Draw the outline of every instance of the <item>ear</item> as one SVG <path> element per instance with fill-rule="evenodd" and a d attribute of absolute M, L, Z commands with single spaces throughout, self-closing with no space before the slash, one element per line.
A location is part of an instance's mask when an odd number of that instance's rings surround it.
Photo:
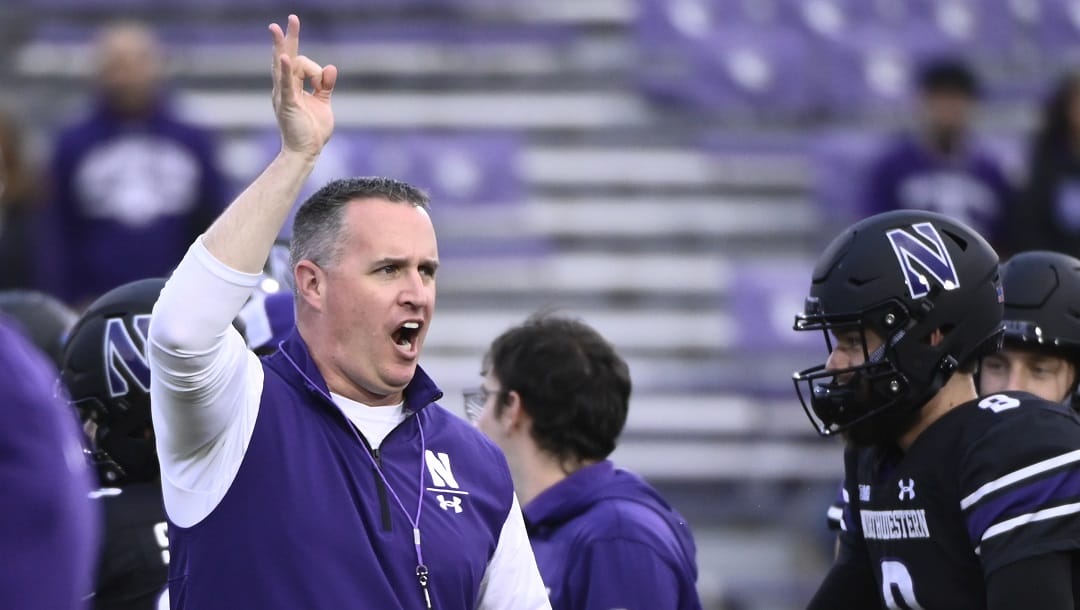
<path fill-rule="evenodd" d="M 317 311 L 322 311 L 325 298 L 326 280 L 326 274 L 317 264 L 309 260 L 300 260 L 294 270 L 294 278 L 297 288 L 297 292 L 305 303 Z"/>
<path fill-rule="evenodd" d="M 507 396 L 507 399 L 499 418 L 504 433 L 509 434 L 517 432 L 527 432 L 531 426 L 532 421 L 531 418 L 524 408 L 520 395 L 515 391 L 510 391 Z"/>

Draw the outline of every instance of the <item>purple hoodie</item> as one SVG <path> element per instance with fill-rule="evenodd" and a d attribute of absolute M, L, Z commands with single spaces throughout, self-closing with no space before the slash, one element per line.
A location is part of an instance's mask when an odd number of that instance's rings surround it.
<path fill-rule="evenodd" d="M 92 476 L 84 459 L 74 412 L 54 397 L 57 373 L 47 359 L 4 319 L 0 316 L 0 390 L 5 400 L 0 411 L 0 487 L 3 491 L 3 517 L 0 521 L 0 556 L 5 560 L 0 575 L 0 608 L 26 610 L 72 610 L 86 607 L 85 601 L 93 590 L 101 516 L 90 498 Z"/>
<path fill-rule="evenodd" d="M 702 608 L 696 589 L 696 549 L 688 524 L 650 485 L 633 473 L 615 468 L 611 461 L 602 461 L 579 470 L 543 492 L 525 506 L 525 518 L 541 575 L 548 589 L 553 610 L 698 610 Z"/>

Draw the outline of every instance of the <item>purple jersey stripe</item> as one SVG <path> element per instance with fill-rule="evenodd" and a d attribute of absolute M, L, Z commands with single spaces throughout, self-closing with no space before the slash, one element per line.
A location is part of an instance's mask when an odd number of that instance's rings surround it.
<path fill-rule="evenodd" d="M 969 509 L 967 520 L 969 535 L 974 544 L 978 544 L 986 530 L 996 522 L 1003 519 L 1053 506 L 1063 501 L 1080 496 L 1080 468 L 1071 468 L 1048 477 L 1011 488 L 997 496 L 978 503 Z"/>

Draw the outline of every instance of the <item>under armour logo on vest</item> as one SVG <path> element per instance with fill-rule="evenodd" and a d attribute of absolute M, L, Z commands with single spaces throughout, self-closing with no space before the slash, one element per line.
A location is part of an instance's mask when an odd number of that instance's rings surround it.
<path fill-rule="evenodd" d="M 462 505 L 462 500 L 460 497 L 452 496 L 447 500 L 441 493 L 435 497 L 444 511 L 453 509 L 455 513 L 463 513 Z"/>
<path fill-rule="evenodd" d="M 913 500 L 915 499 L 915 483 L 913 479 L 907 479 L 907 486 L 902 478 L 898 483 L 899 490 L 898 499 L 900 500 L 904 500 L 906 495 L 906 499 Z"/>

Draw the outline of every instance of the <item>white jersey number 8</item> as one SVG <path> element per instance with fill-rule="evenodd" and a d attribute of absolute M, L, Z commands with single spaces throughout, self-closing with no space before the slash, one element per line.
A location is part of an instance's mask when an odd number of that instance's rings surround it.
<path fill-rule="evenodd" d="M 893 560 L 883 559 L 881 563 L 882 577 L 882 589 L 883 599 L 887 607 L 891 610 L 924 610 L 918 602 L 915 595 L 913 582 L 909 571 L 903 563 Z"/>

